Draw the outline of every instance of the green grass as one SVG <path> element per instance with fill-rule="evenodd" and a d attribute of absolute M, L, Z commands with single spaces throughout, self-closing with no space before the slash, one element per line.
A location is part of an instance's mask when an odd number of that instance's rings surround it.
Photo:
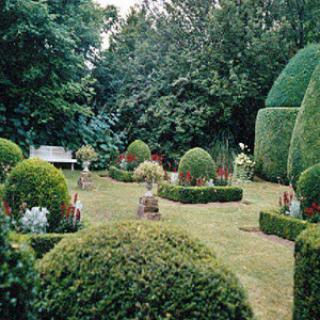
<path fill-rule="evenodd" d="M 247 292 L 257 319 L 270 320 L 290 320 L 292 315 L 293 283 L 293 248 L 280 242 L 275 242 L 253 233 L 241 231 L 240 227 L 258 227 L 259 210 L 276 207 L 279 195 L 287 188 L 276 184 L 261 182 L 255 182 L 244 186 L 244 202 L 238 203 L 195 205 L 184 205 L 161 199 L 159 204 L 164 223 L 177 226 L 192 236 L 199 239 L 209 247 L 213 249 L 222 262 L 237 275 Z M 92 191 L 82 191 L 77 188 L 76 184 L 79 172 L 65 171 L 71 193 L 78 192 L 80 199 L 84 205 L 84 219 L 91 224 L 109 223 L 126 219 L 136 219 L 136 212 L 138 199 L 144 192 L 144 187 L 135 183 L 126 184 L 95 176 L 94 180 L 96 189 Z"/>

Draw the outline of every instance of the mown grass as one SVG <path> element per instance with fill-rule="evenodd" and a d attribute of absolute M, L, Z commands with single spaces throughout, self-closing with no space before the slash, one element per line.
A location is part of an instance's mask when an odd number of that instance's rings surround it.
<path fill-rule="evenodd" d="M 159 203 L 164 223 L 177 226 L 192 236 L 199 239 L 213 250 L 223 263 L 237 275 L 247 292 L 257 319 L 270 320 L 291 320 L 291 315 L 293 287 L 293 247 L 280 242 L 272 241 L 255 233 L 241 231 L 240 228 L 258 227 L 258 217 L 260 208 L 277 207 L 278 196 L 287 188 L 282 186 L 261 181 L 248 184 L 244 186 L 244 202 L 240 203 L 197 205 L 184 205 L 160 199 Z M 144 192 L 144 187 L 137 184 L 128 184 L 115 182 L 109 179 L 94 176 L 95 190 L 91 191 L 82 191 L 77 188 L 76 183 L 79 172 L 65 171 L 71 192 L 78 192 L 81 200 L 84 204 L 84 219 L 91 224 L 107 223 L 129 219 L 136 219 L 136 212 L 138 199 Z"/>

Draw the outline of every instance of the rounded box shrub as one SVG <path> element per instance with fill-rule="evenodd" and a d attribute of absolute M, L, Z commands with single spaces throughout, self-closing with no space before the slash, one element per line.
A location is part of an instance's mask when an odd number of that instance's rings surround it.
<path fill-rule="evenodd" d="M 216 175 L 216 165 L 210 154 L 201 148 L 194 148 L 185 153 L 185 154 L 181 159 L 179 164 L 178 171 L 180 175 L 186 176 L 188 172 L 191 176 L 191 185 L 195 185 L 197 179 L 204 179 L 206 180 L 215 179 Z"/>
<path fill-rule="evenodd" d="M 19 217 L 19 208 L 25 202 L 28 208 L 37 207 L 44 207 L 48 209 L 50 213 L 48 216 L 49 231 L 54 231 L 58 226 L 62 217 L 61 212 L 61 204 L 69 204 L 70 198 L 69 198 L 66 180 L 62 172 L 47 162 L 39 159 L 29 159 L 23 161 L 16 166 L 9 175 L 5 185 L 4 198 L 8 203 L 12 209 L 14 216 Z"/>
<path fill-rule="evenodd" d="M 255 139 L 254 158 L 256 163 L 255 170 L 257 175 L 266 180 L 276 182 L 288 183 L 287 164 L 291 138 L 299 108 L 266 108 L 260 110 L 257 117 L 255 130 L 256 134 Z"/>
<path fill-rule="evenodd" d="M 303 209 L 311 207 L 313 203 L 320 204 L 320 162 L 304 171 L 299 178 L 297 185 L 297 192 L 298 196 L 301 200 L 301 204 Z"/>
<path fill-rule="evenodd" d="M 42 295 L 39 300 L 42 305 L 41 319 L 199 319 L 222 319 L 229 320 L 254 319 L 243 290 L 235 276 L 224 268 L 207 248 L 199 242 L 191 240 L 189 237 L 163 225 L 137 222 L 127 222 L 115 225 L 101 226 L 85 230 L 79 234 L 62 241 L 40 261 L 39 268 L 41 279 Z"/>
<path fill-rule="evenodd" d="M 6 177 L 13 167 L 15 167 L 17 163 L 23 160 L 23 155 L 22 151 L 18 145 L 6 139 L 0 138 L 0 183 L 3 183 L 5 181 Z"/>
<path fill-rule="evenodd" d="M 295 185 L 298 180 L 301 173 L 308 168 L 318 163 L 320 158 L 320 125 L 319 127 L 320 119 L 320 64 L 314 72 L 301 107 L 298 114 L 292 136 L 289 153 L 288 162 L 288 173 L 289 179 L 291 179 L 294 185 Z"/>
<path fill-rule="evenodd" d="M 320 319 L 320 303 L 319 305 L 320 297 L 320 227 L 310 228 L 301 233 L 301 234 L 298 238 L 295 245 L 295 258 L 294 281 L 294 297 L 293 320 L 307 320 Z"/>
<path fill-rule="evenodd" d="M 289 62 L 277 79 L 269 93 L 266 102 L 266 107 L 300 107 L 309 83 L 311 77 L 320 60 L 320 45 L 310 45 L 300 50 Z"/>
<path fill-rule="evenodd" d="M 151 158 L 151 152 L 147 144 L 140 140 L 136 140 L 130 144 L 127 150 L 127 155 L 130 155 L 135 157 L 135 161 L 128 165 L 131 165 L 131 170 L 132 170 L 139 166 L 139 164 L 143 163 L 144 161 L 152 159 Z"/>
<path fill-rule="evenodd" d="M 3 214 L 0 210 L 0 282 L 1 286 L 0 293 L 0 319 L 21 320 L 35 320 L 37 319 L 34 308 L 37 291 L 38 278 L 35 270 L 34 269 L 34 260 L 31 253 L 27 248 L 9 242 L 8 237 L 8 225 Z"/>

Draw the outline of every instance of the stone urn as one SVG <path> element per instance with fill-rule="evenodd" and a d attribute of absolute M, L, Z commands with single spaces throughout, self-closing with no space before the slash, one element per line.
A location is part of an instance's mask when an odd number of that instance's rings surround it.
<path fill-rule="evenodd" d="M 153 195 L 153 191 L 152 193 L 153 187 L 154 182 L 152 181 L 146 181 L 145 184 L 147 191 L 145 194 L 145 197 L 152 197 Z"/>
<path fill-rule="evenodd" d="M 85 172 L 89 172 L 89 168 L 91 163 L 91 161 L 83 161 L 82 165 L 83 167 L 83 171 Z"/>

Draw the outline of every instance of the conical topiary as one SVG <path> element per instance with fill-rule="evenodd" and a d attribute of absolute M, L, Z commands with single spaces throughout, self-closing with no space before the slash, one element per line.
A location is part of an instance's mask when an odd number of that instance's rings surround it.
<path fill-rule="evenodd" d="M 288 166 L 288 176 L 292 181 L 294 185 L 302 172 L 320 161 L 320 84 L 320 64 L 314 72 L 310 81 L 306 94 L 299 112 L 297 118 L 293 132 L 289 153 Z"/>
<path fill-rule="evenodd" d="M 300 107 L 302 102 L 313 72 L 317 66 L 320 60 L 320 46 L 312 44 L 301 50 L 293 57 L 277 79 L 269 93 L 266 102 L 266 107 Z"/>

